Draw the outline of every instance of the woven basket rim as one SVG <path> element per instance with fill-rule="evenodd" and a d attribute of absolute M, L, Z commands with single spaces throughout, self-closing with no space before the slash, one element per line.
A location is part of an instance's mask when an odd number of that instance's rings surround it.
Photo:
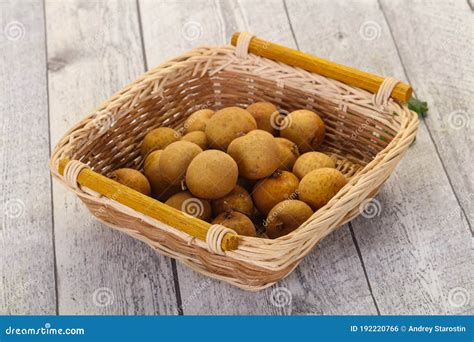
<path fill-rule="evenodd" d="M 418 116 L 406 106 L 389 98 L 383 105 L 383 110 L 397 112 L 400 126 L 391 142 L 360 170 L 332 200 L 313 214 L 309 219 L 296 230 L 287 235 L 273 240 L 260 238 L 242 237 L 238 251 L 225 252 L 226 257 L 273 271 L 294 268 L 301 259 L 311 251 L 315 244 L 344 222 L 342 213 L 347 213 L 354 208 L 354 203 L 359 203 L 369 195 L 375 187 L 379 187 L 386 179 L 385 175 L 390 174 L 415 137 L 418 124 Z M 99 112 L 117 113 L 125 103 L 134 101 L 149 87 L 149 83 L 165 79 L 169 75 L 178 70 L 202 64 L 212 57 L 215 64 L 230 65 L 237 60 L 234 47 L 230 45 L 219 46 L 200 46 L 167 61 L 148 71 L 113 95 L 65 133 L 53 150 L 49 163 L 52 174 L 68 188 L 83 198 L 100 203 L 105 200 L 84 189 L 79 191 L 70 187 L 58 172 L 58 160 L 67 157 L 76 142 L 90 130 L 90 123 Z M 271 61 L 255 55 L 249 54 L 247 58 L 249 64 L 265 61 L 277 68 L 292 69 L 303 75 L 325 80 L 345 90 L 344 101 L 348 103 L 360 101 L 365 106 L 378 107 L 374 102 L 374 95 L 366 91 L 296 68 L 277 62 Z M 248 257 L 250 250 L 259 249 L 264 253 L 268 251 L 286 250 L 299 246 L 298 257 L 292 257 L 277 264 L 260 260 L 255 261 Z M 143 219 L 143 215 L 132 210 L 127 210 L 120 206 L 114 206 L 115 209 L 139 219 Z M 169 232 L 181 239 L 186 239 L 185 233 L 172 228 Z M 257 287 L 233 282 L 240 287 L 256 289 L 269 286 L 273 283 Z M 193 241 L 197 247 L 207 249 L 204 241 Z M 186 264 L 202 273 L 206 273 L 185 259 Z M 337 98 L 342 94 L 335 89 L 331 94 Z M 158 224 L 151 219 L 149 224 Z M 233 283 L 228 278 L 223 280 Z M 207 275 L 214 276 L 211 271 Z M 128 110 L 134 110 L 131 105 Z M 205 69 L 201 76 L 205 74 Z M 369 183 L 372 187 L 368 188 Z"/>

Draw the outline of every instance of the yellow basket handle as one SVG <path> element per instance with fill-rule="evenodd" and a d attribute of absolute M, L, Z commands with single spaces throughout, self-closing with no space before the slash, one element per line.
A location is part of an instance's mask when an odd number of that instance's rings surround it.
<path fill-rule="evenodd" d="M 122 204 L 134 210 L 175 228 L 207 243 L 218 244 L 220 246 L 211 246 L 212 252 L 228 251 L 237 249 L 239 244 L 239 236 L 222 226 L 213 225 L 199 219 L 186 214 L 155 199 L 145 195 L 102 175 L 92 170 L 84 164 L 74 160 L 60 159 L 58 166 L 58 172 L 65 180 L 67 184 L 76 183 L 70 186 L 77 188 L 77 184 L 92 190 L 112 200 Z M 78 165 L 74 169 L 67 166 Z M 210 239 L 209 237 L 219 239 Z"/>
<path fill-rule="evenodd" d="M 372 74 L 350 67 L 333 62 L 293 49 L 280 45 L 266 41 L 256 37 L 252 37 L 248 46 L 248 51 L 256 55 L 277 61 L 328 77 L 342 82 L 346 84 L 366 90 L 372 93 L 377 93 L 385 78 L 377 75 Z M 412 94 L 412 89 L 410 85 L 399 82 L 394 88 L 392 92 L 391 97 L 401 102 L 408 102 Z M 236 47 L 238 39 L 241 33 L 236 31 L 231 38 L 231 44 Z"/>

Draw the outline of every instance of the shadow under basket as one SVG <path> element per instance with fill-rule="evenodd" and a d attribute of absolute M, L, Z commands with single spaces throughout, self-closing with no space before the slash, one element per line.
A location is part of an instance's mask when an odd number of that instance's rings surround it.
<path fill-rule="evenodd" d="M 261 40 L 246 33 L 234 34 L 232 45 L 198 47 L 151 70 L 116 94 L 67 132 L 54 149 L 49 165 L 54 176 L 75 192 L 99 221 L 145 242 L 163 254 L 178 260 L 200 273 L 222 280 L 247 290 L 259 290 L 267 287 L 287 276 L 314 247 L 320 241 L 335 229 L 358 215 L 361 207 L 377 193 L 415 138 L 418 122 L 417 114 L 410 111 L 405 103 L 410 95 L 411 88 L 391 78 L 382 78 L 330 62 Z M 267 101 L 276 105 L 282 113 L 304 108 L 317 112 L 326 123 L 326 136 L 320 150 L 335 158 L 338 169 L 350 180 L 328 204 L 316 211 L 308 220 L 292 233 L 274 240 L 236 235 L 234 231 L 199 220 L 115 182 L 107 177 L 114 169 L 125 167 L 141 169 L 143 162 L 140 152 L 141 143 L 145 134 L 156 127 L 167 126 L 182 132 L 185 119 L 198 109 L 207 108 L 215 110 L 229 106 L 245 107 L 257 101 Z"/>

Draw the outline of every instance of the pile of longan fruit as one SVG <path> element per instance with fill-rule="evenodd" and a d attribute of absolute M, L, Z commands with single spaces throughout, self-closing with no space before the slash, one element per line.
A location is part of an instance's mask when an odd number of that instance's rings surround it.
<path fill-rule="evenodd" d="M 317 210 L 326 204 L 347 182 L 345 176 L 337 170 L 334 160 L 326 154 L 317 151 L 325 136 L 325 124 L 318 114 L 304 108 L 284 115 L 270 102 L 256 102 L 244 109 L 239 107 L 229 107 L 214 111 L 210 109 L 201 109 L 189 116 L 179 131 L 166 127 L 155 128 L 146 134 L 140 149 L 144 160 L 143 173 L 134 169 L 122 168 L 111 173 L 111 178 L 140 192 L 197 218 L 233 229 L 240 235 L 276 238 L 287 234 L 299 227 Z"/>

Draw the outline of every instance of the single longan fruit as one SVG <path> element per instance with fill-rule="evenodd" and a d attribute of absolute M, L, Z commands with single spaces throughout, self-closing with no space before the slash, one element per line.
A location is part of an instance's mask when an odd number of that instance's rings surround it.
<path fill-rule="evenodd" d="M 303 109 L 304 110 L 297 110 L 292 112 L 284 118 L 281 124 L 280 136 L 289 140 L 297 144 L 300 152 L 303 153 L 317 149 L 323 141 L 325 133 L 325 124 L 318 114 L 312 111 Z"/>
<path fill-rule="evenodd" d="M 290 172 L 278 170 L 269 177 L 258 182 L 254 188 L 252 195 L 255 205 L 262 214 L 266 216 L 275 205 L 284 200 L 291 199 L 295 199 L 297 196 L 297 192 L 299 181 L 297 177 Z"/>
<path fill-rule="evenodd" d="M 145 195 L 150 196 L 151 192 L 150 184 L 147 179 L 142 173 L 137 170 L 129 168 L 123 168 L 115 170 L 111 173 L 109 178 L 113 179 L 117 182 L 135 190 Z"/>
<path fill-rule="evenodd" d="M 254 207 L 252 199 L 248 192 L 242 187 L 238 185 L 237 184 L 233 190 L 230 193 L 223 197 L 212 201 L 212 205 L 213 213 L 216 216 L 222 212 L 235 211 L 242 213 L 248 216 L 253 215 Z"/>
<path fill-rule="evenodd" d="M 193 196 L 190 192 L 184 191 L 186 192 L 180 192 L 170 197 L 165 203 L 166 204 L 196 218 L 209 222 L 212 217 L 212 212 L 210 203 L 206 200 L 200 199 Z"/>
<path fill-rule="evenodd" d="M 167 127 L 160 127 L 155 129 L 154 129 L 147 133 L 144 138 L 141 147 L 141 155 L 145 158 L 151 152 L 155 150 L 161 150 L 166 148 L 170 144 L 179 140 L 180 136 L 178 132 L 171 128 Z"/>
<path fill-rule="evenodd" d="M 194 143 L 199 146 L 202 150 L 206 150 L 208 147 L 208 141 L 207 137 L 205 133 L 201 131 L 195 131 L 188 133 L 181 138 L 181 141 L 188 141 Z"/>
<path fill-rule="evenodd" d="M 301 181 L 298 188 L 299 194 L 299 199 L 310 205 L 315 210 L 319 209 L 329 202 L 339 191 L 343 187 L 346 185 L 347 181 L 344 175 L 336 169 L 330 168 L 321 168 L 309 172 Z"/>
<path fill-rule="evenodd" d="M 266 232 L 269 238 L 274 239 L 288 234 L 296 229 L 309 218 L 310 218 L 313 212 L 310 206 L 303 202 L 298 200 L 285 200 L 274 206 L 269 213 L 267 219 L 265 220 Z"/>
<path fill-rule="evenodd" d="M 159 170 L 165 180 L 172 185 L 179 185 L 183 180 L 190 162 L 203 150 L 197 145 L 187 141 L 178 141 L 171 144 L 164 149 L 159 160 Z"/>
<path fill-rule="evenodd" d="M 300 155 L 298 148 L 296 144 L 287 139 L 278 137 L 279 138 L 275 138 L 279 148 L 279 153 L 280 169 L 291 171 L 296 161 Z"/>
<path fill-rule="evenodd" d="M 334 162 L 330 157 L 323 153 L 319 152 L 307 152 L 300 156 L 296 161 L 293 167 L 293 172 L 300 180 L 307 174 L 312 171 L 316 169 L 323 168 L 335 168 L 336 166 Z"/>
<path fill-rule="evenodd" d="M 256 229 L 252 221 L 248 217 L 241 213 L 237 212 L 225 212 L 218 215 L 212 222 L 214 224 L 219 224 L 231 229 L 232 229 L 239 235 L 255 237 L 256 235 Z"/>
<path fill-rule="evenodd" d="M 243 136 L 232 141 L 228 148 L 227 152 L 237 163 L 240 176 L 250 179 L 260 179 L 271 175 L 279 166 L 279 150 L 278 145 L 273 136 L 267 132 L 260 130 L 254 130 Z"/>
<path fill-rule="evenodd" d="M 247 107 L 247 111 L 255 118 L 257 124 L 257 128 L 268 132 L 274 134 L 277 127 L 276 124 L 277 120 L 276 115 L 279 115 L 278 108 L 271 103 L 267 102 L 256 102 Z"/>
<path fill-rule="evenodd" d="M 200 198 L 209 199 L 218 199 L 230 193 L 237 183 L 238 173 L 238 168 L 236 163 L 230 156 L 223 152 L 218 150 L 207 150 L 197 155 L 189 165 L 186 174 L 186 184 L 192 194 Z"/>
<path fill-rule="evenodd" d="M 184 124 L 184 128 L 187 133 L 195 131 L 203 131 L 204 133 L 208 120 L 213 116 L 215 112 L 213 110 L 209 109 L 203 109 L 196 111 L 188 117 Z"/>
<path fill-rule="evenodd" d="M 165 201 L 167 199 L 171 196 L 181 191 L 181 186 L 172 185 L 166 181 L 162 175 L 159 170 L 159 161 L 163 150 L 157 150 L 150 153 L 145 160 L 144 165 L 144 173 L 150 183 L 153 197 L 159 200 Z"/>
<path fill-rule="evenodd" d="M 216 112 L 209 120 L 206 127 L 205 132 L 208 138 L 210 147 L 226 151 L 230 143 L 235 139 L 257 128 L 257 123 L 251 114 L 242 108 L 236 107 L 227 107 Z"/>

